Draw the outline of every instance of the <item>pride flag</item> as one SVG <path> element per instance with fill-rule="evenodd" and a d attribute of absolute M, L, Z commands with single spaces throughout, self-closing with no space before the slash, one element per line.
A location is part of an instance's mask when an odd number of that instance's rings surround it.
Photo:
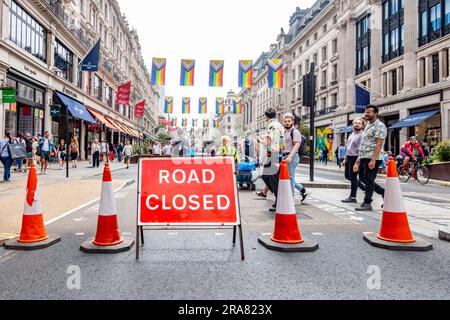
<path fill-rule="evenodd" d="M 207 98 L 205 97 L 201 97 L 203 98 L 199 98 L 199 114 L 207 114 Z"/>
<path fill-rule="evenodd" d="M 203 127 L 205 128 L 209 128 L 209 120 L 208 119 L 204 119 L 203 122 Z"/>
<path fill-rule="evenodd" d="M 197 127 L 198 125 L 198 119 L 193 119 L 192 122 L 192 127 Z"/>
<path fill-rule="evenodd" d="M 187 121 L 189 121 L 185 118 L 183 119 L 182 120 L 182 127 L 185 128 L 187 127 Z"/>
<path fill-rule="evenodd" d="M 165 104 L 164 113 L 173 113 L 173 97 L 166 97 L 165 100 Z"/>
<path fill-rule="evenodd" d="M 153 58 L 152 68 L 151 83 L 152 85 L 157 86 L 165 86 L 166 66 L 166 59 L 164 58 Z"/>
<path fill-rule="evenodd" d="M 240 89 L 241 88 L 251 88 L 253 85 L 253 61 L 251 60 L 240 60 L 239 65 L 239 80 L 238 80 Z"/>
<path fill-rule="evenodd" d="M 284 87 L 283 64 L 283 60 L 281 59 L 270 59 L 268 62 L 269 67 L 268 78 L 268 84 L 269 88 L 275 88 L 279 89 Z"/>
<path fill-rule="evenodd" d="M 224 61 L 222 60 L 211 60 L 210 63 L 210 69 L 209 86 L 212 87 L 223 87 L 223 79 L 224 65 Z"/>
<path fill-rule="evenodd" d="M 241 97 L 234 97 L 233 100 L 233 112 L 236 114 L 241 114 L 242 112 L 242 101 Z"/>
<path fill-rule="evenodd" d="M 225 99 L 223 98 L 216 98 L 216 114 L 221 115 L 225 113 Z"/>
<path fill-rule="evenodd" d="M 213 120 L 213 128 L 219 128 L 219 120 Z"/>
<path fill-rule="evenodd" d="M 181 61 L 181 68 L 180 85 L 183 86 L 194 86 L 195 65 L 195 60 L 191 60 L 185 59 Z"/>
<path fill-rule="evenodd" d="M 191 99 L 186 97 L 183 97 L 182 102 L 182 113 L 185 114 L 190 114 L 191 103 Z"/>
<path fill-rule="evenodd" d="M 177 127 L 177 118 L 172 118 L 171 125 L 171 127 L 175 127 L 173 128 Z"/>

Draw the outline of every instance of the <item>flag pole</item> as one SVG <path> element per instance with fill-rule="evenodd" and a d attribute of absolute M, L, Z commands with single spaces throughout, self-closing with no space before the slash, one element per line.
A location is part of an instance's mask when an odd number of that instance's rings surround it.
<path fill-rule="evenodd" d="M 368 88 L 368 87 L 361 84 L 362 83 L 357 83 L 355 79 L 354 82 L 354 83 L 359 86 L 370 92 L 376 93 L 377 94 L 382 97 L 384 97 L 384 95 L 372 89 Z"/>

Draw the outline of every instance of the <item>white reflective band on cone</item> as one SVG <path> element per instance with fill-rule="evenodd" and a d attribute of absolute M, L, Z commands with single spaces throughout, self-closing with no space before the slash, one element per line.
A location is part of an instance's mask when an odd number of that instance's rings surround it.
<path fill-rule="evenodd" d="M 26 215 L 38 215 L 43 213 L 42 206 L 42 204 L 40 200 L 40 193 L 39 188 L 38 186 L 35 192 L 33 201 L 32 206 L 29 206 L 26 198 L 25 201 L 24 210 L 23 214 Z"/>
<path fill-rule="evenodd" d="M 296 214 L 293 197 L 292 194 L 292 189 L 291 185 L 290 180 L 280 180 L 278 191 L 278 195 L 276 212 L 277 214 L 290 215 L 296 215 Z"/>
<path fill-rule="evenodd" d="M 116 202 L 114 197 L 114 193 L 113 189 L 112 182 L 103 182 L 102 186 L 101 199 L 99 211 L 99 214 L 103 216 L 113 216 L 117 214 Z"/>
<path fill-rule="evenodd" d="M 405 213 L 406 211 L 403 199 L 400 183 L 398 178 L 387 178 L 386 183 L 386 189 L 384 203 L 384 207 L 383 211 L 387 212 L 400 213 Z"/>

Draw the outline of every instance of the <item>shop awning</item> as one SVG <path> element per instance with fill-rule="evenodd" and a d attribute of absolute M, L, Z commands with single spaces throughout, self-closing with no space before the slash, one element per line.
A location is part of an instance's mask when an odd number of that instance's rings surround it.
<path fill-rule="evenodd" d="M 120 127 L 122 128 L 122 132 L 131 136 L 135 136 L 134 135 L 129 128 L 125 125 L 121 123 L 117 122 Z"/>
<path fill-rule="evenodd" d="M 118 130 L 112 123 L 101 114 L 91 109 L 88 110 L 94 115 L 94 117 L 97 119 L 107 127 L 114 130 Z"/>
<path fill-rule="evenodd" d="M 112 125 L 117 131 L 123 132 L 123 130 L 117 121 L 114 120 L 110 118 L 105 117 L 107 121 L 109 121 Z"/>
<path fill-rule="evenodd" d="M 347 127 L 339 130 L 337 133 L 338 134 L 344 134 L 353 132 L 353 125 L 351 125 Z"/>
<path fill-rule="evenodd" d="M 94 119 L 83 104 L 63 94 L 56 92 L 56 94 L 63 104 L 68 108 L 70 113 L 75 117 L 91 123 L 97 123 Z"/>
<path fill-rule="evenodd" d="M 431 111 L 425 112 L 414 114 L 413 114 L 396 124 L 388 128 L 391 129 L 400 129 L 402 128 L 415 126 L 421 123 L 431 117 L 441 112 L 439 111 L 441 110 L 435 110 Z"/>
<path fill-rule="evenodd" d="M 129 128 L 131 132 L 132 132 L 135 137 L 140 138 L 141 138 L 141 133 L 140 135 L 139 131 L 135 130 L 136 129 Z"/>

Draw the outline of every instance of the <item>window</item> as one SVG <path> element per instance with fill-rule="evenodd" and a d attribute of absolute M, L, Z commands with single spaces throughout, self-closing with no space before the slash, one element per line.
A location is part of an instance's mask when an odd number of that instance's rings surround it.
<path fill-rule="evenodd" d="M 333 39 L 332 44 L 332 52 L 333 56 L 337 54 L 338 48 L 337 49 L 338 44 L 338 40 L 337 39 Z"/>
<path fill-rule="evenodd" d="M 432 73 L 433 83 L 435 83 L 439 82 L 439 71 L 440 67 L 439 60 L 439 54 L 434 54 L 432 57 Z"/>
<path fill-rule="evenodd" d="M 314 53 L 313 58 L 313 62 L 317 67 L 318 61 L 318 54 L 316 53 Z"/>
<path fill-rule="evenodd" d="M 317 31 L 314 35 L 314 40 L 317 40 L 318 39 L 318 35 Z"/>
<path fill-rule="evenodd" d="M 71 82 L 73 81 L 73 53 L 64 45 L 57 39 L 55 45 L 54 60 L 54 66 L 62 71 L 62 77 L 67 80 Z"/>
<path fill-rule="evenodd" d="M 382 59 L 383 63 L 403 55 L 404 51 L 404 18 L 403 1 L 399 0 L 384 0 L 383 4 L 385 5 L 389 2 L 389 11 L 383 13 L 385 18 L 383 22 L 382 28 L 383 38 L 383 52 Z"/>
<path fill-rule="evenodd" d="M 327 25 L 326 23 L 323 27 L 323 33 L 326 33 L 327 31 Z"/>
<path fill-rule="evenodd" d="M 398 90 L 397 83 L 397 72 L 398 71 L 394 70 L 392 72 L 392 95 L 396 95 L 398 91 L 397 88 Z"/>
<path fill-rule="evenodd" d="M 322 72 L 322 87 L 326 87 L 327 85 L 327 71 L 325 70 L 323 71 Z"/>
<path fill-rule="evenodd" d="M 96 75 L 94 75 L 94 93 L 93 97 L 100 101 L 102 101 L 102 80 Z"/>
<path fill-rule="evenodd" d="M 337 93 L 335 93 L 331 95 L 331 107 L 336 107 L 338 103 L 337 102 Z"/>
<path fill-rule="evenodd" d="M 369 70 L 370 68 L 370 47 L 371 43 L 370 30 L 370 23 L 369 25 L 370 18 L 370 14 L 365 14 L 357 20 L 356 26 L 357 30 L 356 49 L 356 73 L 357 75 Z"/>
<path fill-rule="evenodd" d="M 9 39 L 18 46 L 31 54 L 40 60 L 45 62 L 47 57 L 47 32 L 43 27 L 14 1 L 12 0 L 9 14 L 10 18 Z"/>
<path fill-rule="evenodd" d="M 335 63 L 332 68 L 332 81 L 337 81 L 338 67 L 337 63 L 336 65 Z"/>
<path fill-rule="evenodd" d="M 428 13 L 427 11 L 423 11 L 421 15 L 421 36 L 424 37 L 428 34 Z"/>
<path fill-rule="evenodd" d="M 322 62 L 326 62 L 328 58 L 327 55 L 327 46 L 326 46 L 322 48 Z"/>
<path fill-rule="evenodd" d="M 445 0 L 445 24 L 446 26 L 450 25 L 450 0 Z"/>
<path fill-rule="evenodd" d="M 113 99 L 112 88 L 108 86 L 106 86 L 105 89 L 105 100 L 108 106 L 112 108 L 113 104 Z"/>
<path fill-rule="evenodd" d="M 430 15 L 431 29 L 432 31 L 436 31 L 440 29 L 441 27 L 441 4 L 437 4 L 430 9 Z"/>
<path fill-rule="evenodd" d="M 77 84 L 78 88 L 83 89 L 83 73 L 80 68 L 78 71 L 78 73 Z M 77 61 L 78 61 L 78 65 L 80 65 L 81 61 L 82 60 L 78 58 Z"/>

